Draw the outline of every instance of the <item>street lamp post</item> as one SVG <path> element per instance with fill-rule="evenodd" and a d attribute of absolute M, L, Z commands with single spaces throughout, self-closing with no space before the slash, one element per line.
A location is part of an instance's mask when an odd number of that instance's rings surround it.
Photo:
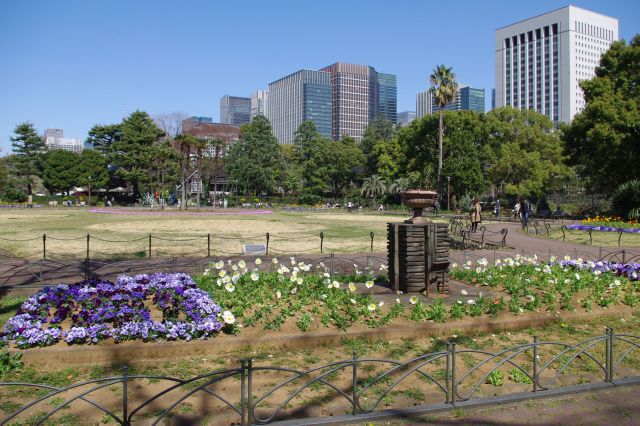
<path fill-rule="evenodd" d="M 451 211 L 450 206 L 450 176 L 447 177 L 448 187 L 448 195 L 447 210 Z"/>
<path fill-rule="evenodd" d="M 91 182 L 92 178 L 90 175 L 88 178 L 88 202 L 89 208 L 91 205 Z"/>

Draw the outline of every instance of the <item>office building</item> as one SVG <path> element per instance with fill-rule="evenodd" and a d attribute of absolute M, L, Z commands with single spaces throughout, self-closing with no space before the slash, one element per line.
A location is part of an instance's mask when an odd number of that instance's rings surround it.
<path fill-rule="evenodd" d="M 59 149 L 77 153 L 81 153 L 83 151 L 85 144 L 83 140 L 75 138 L 65 138 L 63 129 L 58 129 L 50 128 L 45 130 L 44 137 L 45 144 L 48 150 L 52 150 Z"/>
<path fill-rule="evenodd" d="M 535 110 L 545 115 L 555 123 L 562 122 L 570 122 L 574 115 L 584 109 L 585 103 L 579 83 L 595 76 L 595 69 L 602 55 L 618 37 L 618 23 L 617 19 L 571 5 L 497 29 L 495 33 L 496 107 L 509 106 L 520 109 Z"/>
<path fill-rule="evenodd" d="M 252 120 L 255 116 L 260 115 L 267 116 L 268 91 L 255 91 L 251 96 L 251 106 L 250 117 Z"/>
<path fill-rule="evenodd" d="M 421 118 L 426 115 L 429 115 L 433 113 L 434 106 L 433 103 L 433 97 L 430 91 L 426 91 L 420 92 L 416 95 L 416 117 Z"/>
<path fill-rule="evenodd" d="M 473 88 L 469 86 L 463 86 L 459 88 L 457 98 L 458 103 L 459 107 L 458 110 L 469 110 L 478 112 L 483 113 L 485 112 L 485 90 L 483 89 Z"/>
<path fill-rule="evenodd" d="M 315 125 L 318 132 L 329 139 L 332 135 L 332 97 L 331 74 L 327 72 L 310 70 L 301 70 L 273 82 L 269 84 L 267 116 L 271 123 L 273 133 L 281 144 L 292 144 L 299 126 L 304 121 L 312 121 Z"/>
<path fill-rule="evenodd" d="M 491 110 L 495 109 L 496 107 L 496 92 L 494 87 L 492 90 L 491 106 Z"/>
<path fill-rule="evenodd" d="M 378 109 L 377 114 L 386 118 L 396 125 L 398 121 L 397 110 L 397 80 L 395 75 L 383 73 L 377 73 L 377 83 Z"/>
<path fill-rule="evenodd" d="M 397 118 L 398 116 L 397 122 L 398 126 L 405 126 L 407 125 L 416 119 L 416 112 L 414 111 L 406 111 L 398 113 Z"/>
<path fill-rule="evenodd" d="M 192 116 L 185 120 L 193 123 L 213 123 L 213 119 L 212 117 L 200 116 Z"/>
<path fill-rule="evenodd" d="M 225 95 L 220 99 L 220 120 L 221 124 L 241 125 L 250 122 L 251 114 L 251 99 L 247 98 Z"/>
<path fill-rule="evenodd" d="M 342 63 L 335 63 L 320 70 L 331 74 L 332 97 L 332 138 L 337 140 L 344 135 L 351 136 L 357 140 L 361 140 L 365 130 L 371 120 L 375 119 L 378 115 L 383 115 L 394 123 L 397 123 L 397 90 L 396 75 L 379 73 L 371 66 Z"/>

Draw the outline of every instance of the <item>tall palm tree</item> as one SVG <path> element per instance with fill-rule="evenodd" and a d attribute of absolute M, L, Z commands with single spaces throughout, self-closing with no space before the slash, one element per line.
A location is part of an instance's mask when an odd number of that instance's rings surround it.
<path fill-rule="evenodd" d="M 390 193 L 394 194 L 394 195 L 406 190 L 410 187 L 411 183 L 409 178 L 405 177 L 401 177 L 396 179 L 390 184 L 388 190 L 389 188 Z"/>
<path fill-rule="evenodd" d="M 457 92 L 458 86 L 455 75 L 452 70 L 452 68 L 448 68 L 443 65 L 438 65 L 433 71 L 430 77 L 430 82 L 431 86 L 430 91 L 433 95 L 439 108 L 439 153 L 437 173 L 437 177 L 438 187 L 440 187 L 442 167 L 443 167 L 443 135 L 444 131 L 443 112 L 447 104 L 454 100 Z"/>
<path fill-rule="evenodd" d="M 375 208 L 376 203 L 376 199 L 378 195 L 382 196 L 386 193 L 387 189 L 386 183 L 384 179 L 378 175 L 372 175 L 371 177 L 364 179 L 362 187 L 362 194 L 367 197 L 372 197 L 372 208 Z"/>

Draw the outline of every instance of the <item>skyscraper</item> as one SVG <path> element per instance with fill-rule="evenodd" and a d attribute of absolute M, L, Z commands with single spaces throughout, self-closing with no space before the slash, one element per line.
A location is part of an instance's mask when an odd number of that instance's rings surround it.
<path fill-rule="evenodd" d="M 483 89 L 473 88 L 469 86 L 464 86 L 459 88 L 457 97 L 459 100 L 459 109 L 464 110 L 470 110 L 483 113 L 485 112 L 485 90 Z"/>
<path fill-rule="evenodd" d="M 81 139 L 73 138 L 65 138 L 63 129 L 49 128 L 44 131 L 44 138 L 45 144 L 48 150 L 64 150 L 77 153 L 81 153 L 85 147 L 84 143 Z M 90 149 L 91 147 L 86 147 Z"/>
<path fill-rule="evenodd" d="M 332 101 L 331 74 L 327 72 L 310 70 L 300 70 L 269 84 L 267 116 L 271 123 L 273 133 L 281 144 L 292 144 L 295 137 L 295 133 L 302 122 L 308 120 L 314 123 L 318 132 L 324 136 L 330 138 L 332 134 Z"/>
<path fill-rule="evenodd" d="M 433 97 L 430 91 L 425 91 L 417 93 L 416 98 L 416 114 L 417 118 L 421 118 L 426 115 L 432 114 L 434 109 L 433 102 Z"/>
<path fill-rule="evenodd" d="M 585 103 L 579 82 L 593 77 L 601 56 L 618 37 L 618 23 L 617 19 L 570 5 L 496 30 L 495 37 L 496 63 L 496 107 L 511 106 L 515 108 L 535 110 L 545 115 L 555 123 L 562 122 L 570 122 L 574 115 L 584 109 Z"/>
<path fill-rule="evenodd" d="M 320 69 L 331 74 L 332 98 L 332 136 L 334 140 L 338 140 L 344 135 L 350 136 L 360 141 L 365 130 L 371 120 L 382 114 L 393 122 L 397 122 L 397 88 L 395 75 L 379 73 L 372 67 L 364 65 L 349 64 L 340 62 Z"/>
<path fill-rule="evenodd" d="M 378 85 L 377 89 L 378 95 L 378 115 L 384 116 L 394 124 L 397 124 L 398 119 L 397 114 L 397 80 L 395 75 L 383 73 L 377 73 L 377 79 Z"/>
<path fill-rule="evenodd" d="M 251 110 L 250 115 L 251 119 L 258 115 L 262 115 L 267 116 L 268 91 L 255 91 L 251 96 Z"/>
<path fill-rule="evenodd" d="M 220 99 L 220 122 L 223 124 L 241 125 L 250 122 L 251 114 L 250 116 L 251 108 L 251 99 L 247 98 L 225 95 Z"/>

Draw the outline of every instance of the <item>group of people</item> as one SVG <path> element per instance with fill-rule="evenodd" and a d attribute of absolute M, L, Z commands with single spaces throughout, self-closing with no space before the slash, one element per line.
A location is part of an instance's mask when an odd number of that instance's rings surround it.
<path fill-rule="evenodd" d="M 519 218 L 522 224 L 522 228 L 525 229 L 528 225 L 529 217 L 532 211 L 531 204 L 526 198 L 520 197 L 513 210 L 514 218 Z M 481 223 L 481 213 L 482 207 L 477 197 L 472 200 L 469 214 L 471 223 L 470 232 L 477 232 L 478 224 Z M 500 205 L 498 199 L 494 204 L 494 214 L 499 217 L 500 211 Z"/>

